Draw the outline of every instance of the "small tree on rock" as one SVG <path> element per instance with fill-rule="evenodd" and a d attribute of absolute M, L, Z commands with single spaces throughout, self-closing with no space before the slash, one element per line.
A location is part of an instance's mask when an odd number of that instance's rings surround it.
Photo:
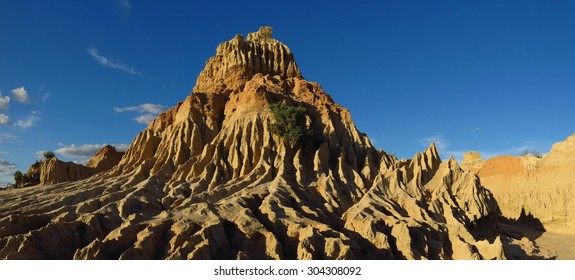
<path fill-rule="evenodd" d="M 292 147 L 296 147 L 302 143 L 306 137 L 310 135 L 310 130 L 306 124 L 306 108 L 299 106 L 290 106 L 280 103 L 275 103 L 270 105 L 270 110 L 274 116 L 275 122 L 269 126 L 271 132 L 287 140 Z"/>

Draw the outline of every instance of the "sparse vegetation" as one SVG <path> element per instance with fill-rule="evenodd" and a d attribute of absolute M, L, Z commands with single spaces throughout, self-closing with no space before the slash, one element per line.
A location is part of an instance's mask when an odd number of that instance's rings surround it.
<path fill-rule="evenodd" d="M 39 173 L 37 174 L 31 174 L 23 173 L 19 170 L 14 173 L 15 186 L 23 186 L 29 184 L 38 184 L 39 182 Z"/>
<path fill-rule="evenodd" d="M 534 149 L 532 150 L 524 150 L 522 154 L 523 156 L 530 155 L 534 156 L 541 159 L 542 155 L 538 150 Z"/>
<path fill-rule="evenodd" d="M 274 116 L 275 122 L 269 126 L 271 132 L 285 139 L 292 147 L 296 147 L 302 143 L 311 133 L 310 129 L 306 123 L 306 108 L 299 106 L 291 106 L 281 103 L 275 103 L 270 105 L 270 110 Z"/>
<path fill-rule="evenodd" d="M 24 182 L 23 181 L 24 176 L 21 171 L 17 170 L 14 174 L 15 185 L 20 185 Z"/>
<path fill-rule="evenodd" d="M 50 159 L 55 157 L 55 154 L 51 151 L 45 151 L 43 154 L 43 155 L 45 158 L 46 159 Z"/>

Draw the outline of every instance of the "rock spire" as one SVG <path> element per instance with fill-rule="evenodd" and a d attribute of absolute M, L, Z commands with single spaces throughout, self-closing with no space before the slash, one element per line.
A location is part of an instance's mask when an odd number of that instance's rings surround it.
<path fill-rule="evenodd" d="M 259 31 L 248 34 L 247 39 L 238 34 L 231 40 L 223 43 L 218 46 L 216 51 L 216 55 L 208 60 L 204 69 L 200 74 L 197 80 L 194 92 L 202 92 L 207 93 L 232 91 L 242 86 L 253 76 L 257 74 L 276 76 L 280 78 L 302 77 L 301 73 L 289 48 L 285 45 L 272 37 L 272 27 L 260 27 Z"/>

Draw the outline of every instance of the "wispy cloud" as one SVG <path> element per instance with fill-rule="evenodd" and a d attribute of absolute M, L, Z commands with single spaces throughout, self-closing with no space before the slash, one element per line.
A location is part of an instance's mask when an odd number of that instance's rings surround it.
<path fill-rule="evenodd" d="M 42 96 L 42 102 L 45 103 L 46 103 L 48 99 L 52 96 L 52 93 L 44 86 L 42 86 L 39 91 Z"/>
<path fill-rule="evenodd" d="M 91 48 L 87 50 L 88 54 L 94 58 L 98 63 L 106 67 L 108 67 L 114 69 L 120 70 L 133 75 L 138 74 L 134 68 L 133 67 L 118 61 L 113 61 L 110 59 L 100 54 L 98 50 L 95 48 Z"/>
<path fill-rule="evenodd" d="M 3 143 L 16 143 L 18 142 L 18 138 L 14 135 L 10 134 L 6 134 L 2 133 L 4 134 L 0 134 L 0 144 Z"/>
<path fill-rule="evenodd" d="M 0 125 L 6 125 L 10 124 L 10 118 L 6 115 L 4 114 L 0 114 Z"/>
<path fill-rule="evenodd" d="M 61 156 L 70 158 L 76 160 L 76 161 L 85 163 L 88 160 L 100 150 L 108 144 L 105 143 L 101 144 L 91 144 L 77 145 L 71 144 L 73 145 L 62 146 L 54 151 Z M 126 151 L 130 144 L 110 144 L 115 147 L 117 151 Z M 37 153 L 43 154 L 43 151 L 38 151 Z"/>
<path fill-rule="evenodd" d="M 0 94 L 0 110 L 8 110 L 9 108 L 10 101 L 10 97 L 8 96 L 2 96 L 1 91 Z"/>
<path fill-rule="evenodd" d="M 137 106 L 121 107 L 114 107 L 114 111 L 119 112 L 138 111 L 136 112 L 145 113 L 158 114 L 166 110 L 166 106 L 158 104 L 155 104 L 145 103 Z"/>
<path fill-rule="evenodd" d="M 27 91 L 24 87 L 19 87 L 12 90 L 11 93 L 15 100 L 21 103 L 26 103 L 26 104 L 30 103 L 30 98 Z"/>
<path fill-rule="evenodd" d="M 40 114 L 42 114 L 38 111 L 31 111 L 29 116 L 27 116 L 24 118 L 16 121 L 14 124 L 16 126 L 23 129 L 26 129 L 35 125 L 40 119 Z"/>
<path fill-rule="evenodd" d="M 137 106 L 121 107 L 114 107 L 114 111 L 119 113 L 126 112 L 136 112 L 141 113 L 132 120 L 142 124 L 147 124 L 151 122 L 157 115 L 166 110 L 166 106 L 158 104 L 145 103 Z"/>
<path fill-rule="evenodd" d="M 127 0 L 118 0 L 119 4 L 125 9 L 129 11 L 130 9 L 131 11 L 131 5 L 129 1 Z"/>

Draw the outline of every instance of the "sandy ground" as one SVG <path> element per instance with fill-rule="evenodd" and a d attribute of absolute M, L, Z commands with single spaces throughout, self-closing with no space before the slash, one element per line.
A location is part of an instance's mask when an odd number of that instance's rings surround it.
<path fill-rule="evenodd" d="M 508 238 L 504 238 L 504 249 L 508 258 L 513 259 L 546 259 L 569 260 L 575 260 L 575 234 L 548 232 L 539 231 L 527 226 L 516 223 L 500 223 L 502 234 Z"/>
<path fill-rule="evenodd" d="M 550 232 L 543 232 L 542 235 L 535 239 L 535 244 L 539 247 L 541 251 L 546 250 L 553 254 L 557 256 L 556 259 L 563 260 L 575 260 L 575 234 L 556 233 Z"/>

